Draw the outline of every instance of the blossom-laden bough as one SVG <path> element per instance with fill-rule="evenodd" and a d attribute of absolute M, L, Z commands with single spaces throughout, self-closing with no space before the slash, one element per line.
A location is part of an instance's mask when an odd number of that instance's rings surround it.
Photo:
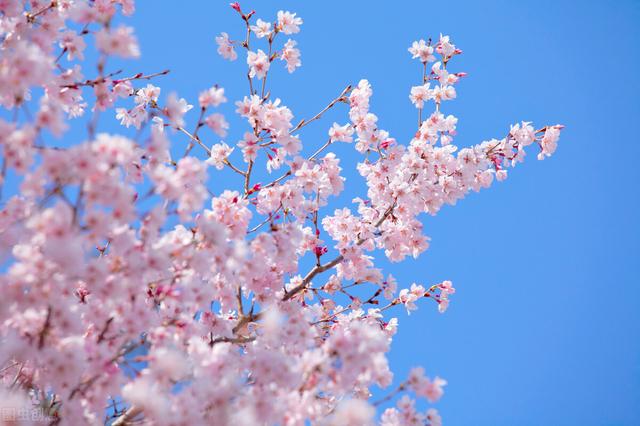
<path fill-rule="evenodd" d="M 113 23 L 116 13 L 133 14 L 134 0 L 2 0 L 1 7 L 0 101 L 6 113 L 0 122 L 1 170 L 5 196 L 0 214 L 0 241 L 4 265 L 0 281 L 0 401 L 3 417 L 26 424 L 44 419 L 53 424 L 121 424 L 194 425 L 198 424 L 365 425 L 378 421 L 384 425 L 439 425 L 440 417 L 434 408 L 419 412 L 414 397 L 434 403 L 443 395 L 444 379 L 427 377 L 419 367 L 382 399 L 370 398 L 373 387 L 388 388 L 393 380 L 386 356 L 398 319 L 386 317 L 395 307 L 413 311 L 421 299 L 430 299 L 444 313 L 455 290 L 450 281 L 402 288 L 374 264 L 373 252 L 380 251 L 395 263 L 429 248 L 419 214 L 435 215 L 442 207 L 507 177 L 507 170 L 523 160 L 528 146 L 539 146 L 539 159 L 554 153 L 562 125 L 534 128 L 528 121 L 513 125 L 504 137 L 459 150 L 455 145 L 457 117 L 443 113 L 444 104 L 457 96 L 455 86 L 466 74 L 449 70 L 451 62 L 462 53 L 447 36 L 414 42 L 409 51 L 421 65 L 422 81 L 409 92 L 419 114 L 416 136 L 404 146 L 377 125 L 378 117 L 370 109 L 371 87 L 366 79 L 346 88 L 315 116 L 297 121 L 291 110 L 271 94 L 267 78 L 279 61 L 289 73 L 301 66 L 301 54 L 293 37 L 304 22 L 296 14 L 281 10 L 270 23 L 232 3 L 245 28 L 237 40 L 225 32 L 215 38 L 219 54 L 230 61 L 246 56 L 249 94 L 235 104 L 249 125 L 238 142 L 206 143 L 205 131 L 227 139 L 230 125 L 217 108 L 227 101 L 224 89 L 216 85 L 200 94 L 196 126 L 187 126 L 186 115 L 193 107 L 173 92 L 163 99 L 156 81 L 170 71 L 128 74 L 108 70 L 109 57 L 132 58 L 141 55 L 132 27 Z M 361 159 L 357 166 L 369 190 L 351 207 L 342 207 L 323 217 L 331 197 L 343 191 L 342 163 L 330 149 L 335 144 L 352 144 Z M 326 143 L 302 142 L 302 132 L 328 110 L 345 104 L 349 118 L 329 126 Z M 86 143 L 60 143 L 70 121 L 88 114 Z M 237 179 L 237 188 L 210 194 L 206 176 L 226 169 Z M 98 116 L 108 113 L 116 118 L 134 137 L 98 133 Z M 84 49 L 92 40 L 99 53 L 95 68 L 84 66 Z M 266 168 L 271 178 L 263 182 L 256 179 L 257 168 Z M 398 397 L 396 405 L 376 415 L 376 409 Z"/>

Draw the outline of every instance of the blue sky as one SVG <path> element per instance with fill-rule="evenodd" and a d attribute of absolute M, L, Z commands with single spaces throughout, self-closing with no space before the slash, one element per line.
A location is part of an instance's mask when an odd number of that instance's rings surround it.
<path fill-rule="evenodd" d="M 401 328 L 392 348 L 391 363 L 400 380 L 413 365 L 424 365 L 430 375 L 440 375 L 450 382 L 438 407 L 448 425 L 640 425 L 640 274 L 638 209 L 640 205 L 639 137 L 633 129 L 640 114 L 640 2 L 486 1 L 436 2 L 254 1 L 241 3 L 244 9 L 256 8 L 257 16 L 270 21 L 280 8 L 298 12 L 305 22 L 297 39 L 302 52 L 303 67 L 290 76 L 276 63 L 271 89 L 300 118 L 315 114 L 347 84 L 367 77 L 375 88 L 372 107 L 382 123 L 399 141 L 407 142 L 415 131 L 415 110 L 408 100 L 408 89 L 419 81 L 419 66 L 405 50 L 416 39 L 447 33 L 465 53 L 450 66 L 470 74 L 458 87 L 459 98 L 444 108 L 460 117 L 457 144 L 468 145 L 505 134 L 509 124 L 524 119 L 539 124 L 566 124 L 557 155 L 540 163 L 533 156 L 511 173 L 510 179 L 424 220 L 426 233 L 432 237 L 432 247 L 420 259 L 389 268 L 403 284 L 451 279 L 458 289 L 449 311 L 442 316 L 428 302 L 410 316 L 398 310 Z M 229 99 L 238 99 L 247 92 L 245 80 L 239 77 L 243 62 L 227 63 L 216 55 L 213 35 L 223 30 L 240 38 L 242 22 L 223 2 L 199 2 L 175 8 L 158 1 L 152 9 L 141 4 L 134 18 L 143 53 L 144 71 L 161 70 L 169 64 L 172 72 L 161 84 L 192 100 L 202 88 L 218 83 L 227 89 Z M 348 181 L 346 194 L 337 201 L 348 205 L 351 196 L 362 193 L 362 181 L 351 167 L 359 158 L 349 146 L 340 148 Z M 346 121 L 346 108 L 336 109 L 321 123 L 310 126 L 302 138 L 311 151 L 321 144 L 331 120 Z M 228 142 L 234 142 L 245 128 L 234 119 Z"/>
<path fill-rule="evenodd" d="M 389 359 L 400 381 L 412 366 L 424 365 L 428 373 L 449 380 L 445 395 L 437 406 L 447 425 L 640 425 L 640 291 L 639 220 L 640 142 L 635 125 L 640 115 L 640 1 L 482 1 L 434 2 L 294 1 L 241 1 L 244 9 L 254 8 L 262 19 L 272 21 L 278 9 L 295 11 L 305 20 L 301 33 L 295 36 L 302 53 L 303 67 L 290 76 L 279 62 L 270 78 L 272 93 L 290 107 L 298 119 L 314 115 L 347 85 L 367 77 L 374 88 L 372 110 L 380 117 L 380 125 L 405 144 L 416 130 L 416 113 L 407 96 L 411 85 L 419 83 L 421 68 L 406 51 L 412 40 L 448 33 L 465 54 L 451 63 L 451 69 L 470 73 L 458 86 L 459 99 L 444 105 L 444 111 L 459 116 L 457 144 L 463 146 L 506 134 L 510 123 L 529 119 L 539 126 L 560 123 L 565 125 L 557 155 L 540 163 L 533 155 L 511 172 L 508 180 L 441 211 L 436 217 L 424 217 L 425 231 L 432 239 L 432 247 L 417 260 L 393 265 L 382 262 L 406 286 L 415 281 L 427 284 L 451 278 L 458 290 L 447 313 L 441 316 L 428 300 L 410 316 L 398 309 L 400 328 Z M 127 74 L 171 69 L 171 74 L 157 81 L 165 94 L 173 90 L 195 103 L 199 92 L 216 83 L 226 88 L 229 100 L 237 100 L 247 93 L 243 58 L 229 64 L 216 54 L 214 36 L 223 30 L 240 39 L 243 24 L 224 1 L 181 2 L 179 8 L 163 2 L 140 2 L 132 19 L 143 51 L 140 63 L 126 62 Z M 360 157 L 349 145 L 336 148 L 343 159 L 348 188 L 333 206 L 349 205 L 351 197 L 362 194 L 363 184 L 354 167 Z M 309 153 L 322 144 L 332 121 L 346 122 L 347 112 L 343 105 L 301 134 Z M 232 114 L 232 102 L 224 107 L 232 126 L 227 143 L 235 143 L 247 127 Z M 120 131 L 112 117 L 102 120 L 100 131 Z M 216 192 L 234 183 L 217 180 L 211 187 Z M 202 132 L 208 144 L 219 141 L 209 132 Z"/>

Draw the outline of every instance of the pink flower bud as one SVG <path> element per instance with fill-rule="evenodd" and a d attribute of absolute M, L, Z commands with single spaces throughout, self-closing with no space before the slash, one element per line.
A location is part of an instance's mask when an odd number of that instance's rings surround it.
<path fill-rule="evenodd" d="M 314 248 L 314 252 L 317 257 L 319 257 L 328 252 L 327 248 L 324 246 L 317 246 Z"/>

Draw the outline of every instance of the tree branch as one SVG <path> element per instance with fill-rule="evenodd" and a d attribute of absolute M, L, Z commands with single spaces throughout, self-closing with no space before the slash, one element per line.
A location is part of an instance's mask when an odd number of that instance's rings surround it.
<path fill-rule="evenodd" d="M 301 283 L 288 292 L 286 292 L 282 300 L 287 301 L 301 291 L 305 289 L 314 277 L 319 274 L 333 268 L 344 259 L 343 255 L 339 255 L 331 261 L 323 265 L 317 266 L 317 265 L 306 275 Z M 395 202 L 387 209 L 383 215 L 374 226 L 377 228 L 389 217 L 395 208 L 396 202 Z M 368 238 L 359 238 L 355 245 L 359 246 L 366 242 Z"/>

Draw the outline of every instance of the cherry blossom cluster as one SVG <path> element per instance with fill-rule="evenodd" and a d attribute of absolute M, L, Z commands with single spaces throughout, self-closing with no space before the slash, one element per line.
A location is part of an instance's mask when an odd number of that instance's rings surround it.
<path fill-rule="evenodd" d="M 527 147 L 537 146 L 539 160 L 554 154 L 562 125 L 535 128 L 528 121 L 512 125 L 504 137 L 459 149 L 453 144 L 458 118 L 443 112 L 443 103 L 457 98 L 456 86 L 467 74 L 449 70 L 452 60 L 462 53 L 447 36 L 414 42 L 408 52 L 421 63 L 422 78 L 408 96 L 419 112 L 415 136 L 404 145 L 378 126 L 378 118 L 371 110 L 372 87 L 366 79 L 348 86 L 313 117 L 300 119 L 272 93 L 267 80 L 279 60 L 289 74 L 301 66 L 300 51 L 290 35 L 298 33 L 304 21 L 294 13 L 283 10 L 265 21 L 236 3 L 230 5 L 243 27 L 238 38 L 225 32 L 211 39 L 212 49 L 230 61 L 246 56 L 248 93 L 235 102 L 236 112 L 247 124 L 231 136 L 229 123 L 219 107 L 229 99 L 218 83 L 203 89 L 194 104 L 158 84 L 169 69 L 147 74 L 110 71 L 109 58 L 138 58 L 142 51 L 125 17 L 135 12 L 134 0 L 0 0 L 0 103 L 5 111 L 0 120 L 1 175 L 0 254 L 2 261 L 0 319 L 0 410 L 38 410 L 54 424 L 85 425 L 139 423 L 162 425 L 229 424 L 439 426 L 442 420 L 433 405 L 441 398 L 446 381 L 417 367 L 393 390 L 394 377 L 386 357 L 399 322 L 390 311 L 414 311 L 423 299 L 430 299 L 444 313 L 455 290 L 451 282 L 402 284 L 375 264 L 376 253 L 396 262 L 418 256 L 430 246 L 419 215 L 435 215 L 442 207 L 507 177 L 507 171 L 525 159 Z M 344 189 L 343 162 L 330 149 L 335 144 L 352 144 L 367 190 L 349 206 L 329 205 Z M 324 144 L 303 140 L 305 128 L 339 105 L 346 106 L 344 122 L 330 124 Z M 236 179 L 225 191 L 212 192 L 208 180 L 225 169 Z M 68 132 L 72 120 L 86 120 L 86 138 L 73 142 Z M 100 117 L 121 123 L 121 135 L 99 132 Z M 94 46 L 98 53 L 96 62 L 85 62 L 86 47 Z"/>

